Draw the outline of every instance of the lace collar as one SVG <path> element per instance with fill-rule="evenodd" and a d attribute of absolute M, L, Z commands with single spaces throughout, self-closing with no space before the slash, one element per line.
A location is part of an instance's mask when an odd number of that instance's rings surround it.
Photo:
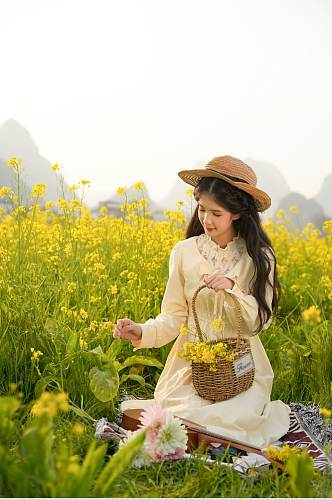
<path fill-rule="evenodd" d="M 227 244 L 225 248 L 220 247 L 217 243 L 213 241 L 211 237 L 205 233 L 203 233 L 197 237 L 196 241 L 197 247 L 202 256 L 208 261 L 211 262 L 215 269 L 221 270 L 225 273 L 228 273 L 240 260 L 245 250 L 246 245 L 244 239 L 238 234 Z"/>

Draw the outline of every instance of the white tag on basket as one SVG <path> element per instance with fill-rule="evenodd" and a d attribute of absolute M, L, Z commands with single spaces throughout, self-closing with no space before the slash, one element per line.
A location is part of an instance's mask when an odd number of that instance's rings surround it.
<path fill-rule="evenodd" d="M 254 368 L 254 362 L 251 354 L 246 354 L 246 355 L 235 361 L 234 362 L 234 367 L 236 376 L 239 377 Z"/>

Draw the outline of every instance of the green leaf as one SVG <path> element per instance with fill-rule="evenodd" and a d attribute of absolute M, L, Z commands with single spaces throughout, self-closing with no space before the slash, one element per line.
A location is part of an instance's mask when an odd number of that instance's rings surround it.
<path fill-rule="evenodd" d="M 96 442 L 92 442 L 89 447 L 88 451 L 80 468 L 80 473 L 75 477 L 71 477 L 72 480 L 70 486 L 66 492 L 66 497 L 84 498 L 88 498 L 90 495 L 91 484 L 92 484 L 103 465 L 105 455 L 107 448 L 107 443 L 97 447 Z M 62 496 L 63 491 L 57 493 Z"/>
<path fill-rule="evenodd" d="M 148 366 L 154 366 L 162 369 L 164 366 L 160 361 L 154 358 L 150 358 L 143 356 L 135 355 L 137 356 L 132 356 L 128 358 L 123 362 L 119 368 L 119 371 L 129 366 L 140 364 Z"/>
<path fill-rule="evenodd" d="M 105 370 L 101 370 L 94 366 L 89 372 L 90 382 L 90 387 L 93 393 L 97 399 L 103 402 L 109 401 L 115 398 L 117 394 L 119 387 L 119 378 L 117 370 L 115 367 L 110 367 Z"/>
<path fill-rule="evenodd" d="M 111 345 L 105 354 L 108 360 L 112 360 L 116 358 L 121 352 L 123 349 L 123 345 L 124 347 L 123 341 L 118 339 L 114 339 Z"/>
<path fill-rule="evenodd" d="M 140 451 L 143 446 L 145 439 L 145 431 L 141 432 L 118 450 L 113 456 L 103 469 L 96 482 L 93 492 L 93 496 L 98 497 L 105 497 L 110 496 L 112 484 L 123 472 L 128 465 L 133 461 Z"/>
<path fill-rule="evenodd" d="M 78 349 L 79 345 L 79 332 L 75 331 L 71 331 L 73 332 L 69 332 L 69 338 L 66 345 L 66 353 L 68 354 L 72 354 Z"/>
<path fill-rule="evenodd" d="M 47 375 L 39 379 L 35 385 L 34 391 L 36 399 L 37 397 L 38 399 L 52 381 L 56 381 L 55 380 L 53 375 Z"/>
<path fill-rule="evenodd" d="M 58 326 L 57 322 L 54 318 L 50 317 L 47 317 L 44 326 L 44 328 L 47 333 L 52 333 L 56 331 Z"/>
<path fill-rule="evenodd" d="M 141 376 L 137 374 L 122 374 L 120 382 L 120 385 L 126 381 L 126 380 L 130 379 L 138 382 L 140 385 L 145 386 L 145 379 Z"/>
<path fill-rule="evenodd" d="M 288 459 L 286 467 L 290 477 L 289 482 L 293 495 L 300 498 L 307 497 L 312 497 L 312 481 L 314 472 L 312 459 L 307 455 L 300 456 L 292 456 Z"/>

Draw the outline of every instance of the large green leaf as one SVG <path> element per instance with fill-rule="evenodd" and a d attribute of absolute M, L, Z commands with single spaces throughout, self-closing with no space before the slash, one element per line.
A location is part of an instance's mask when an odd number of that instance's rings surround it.
<path fill-rule="evenodd" d="M 109 348 L 106 352 L 106 354 L 105 354 L 108 360 L 112 360 L 116 358 L 121 352 L 122 351 L 124 346 L 123 341 L 118 339 L 114 339 L 112 342 L 111 346 Z"/>
<path fill-rule="evenodd" d="M 122 374 L 120 381 L 120 385 L 126 381 L 126 380 L 130 379 L 138 382 L 140 385 L 145 386 L 145 379 L 141 375 L 135 374 Z"/>
<path fill-rule="evenodd" d="M 90 387 L 93 393 L 97 399 L 103 402 L 106 402 L 114 399 L 118 392 L 119 386 L 119 378 L 117 370 L 114 366 L 111 366 L 106 369 L 102 370 L 96 367 L 92 368 L 89 373 L 90 381 Z"/>
<path fill-rule="evenodd" d="M 132 356 L 128 358 L 123 362 L 119 368 L 119 371 L 129 366 L 140 364 L 148 366 L 154 366 L 162 369 L 164 365 L 158 360 L 154 358 L 150 358 L 143 356 L 135 355 L 137 356 Z"/>
<path fill-rule="evenodd" d="M 98 497 L 106 497 L 110 496 L 112 484 L 122 474 L 124 470 L 134 459 L 141 449 L 144 443 L 146 431 L 143 431 L 136 436 L 117 451 L 103 469 L 98 478 L 95 484 L 95 487 L 93 491 L 93 496 Z"/>

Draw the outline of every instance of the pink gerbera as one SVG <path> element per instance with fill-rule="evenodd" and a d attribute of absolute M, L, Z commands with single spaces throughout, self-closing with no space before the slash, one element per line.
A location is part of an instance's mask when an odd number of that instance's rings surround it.
<path fill-rule="evenodd" d="M 146 410 L 142 413 L 139 419 L 142 425 L 138 427 L 144 427 L 154 432 L 158 432 L 159 429 L 166 424 L 168 414 L 167 411 L 158 405 L 153 405 Z"/>

